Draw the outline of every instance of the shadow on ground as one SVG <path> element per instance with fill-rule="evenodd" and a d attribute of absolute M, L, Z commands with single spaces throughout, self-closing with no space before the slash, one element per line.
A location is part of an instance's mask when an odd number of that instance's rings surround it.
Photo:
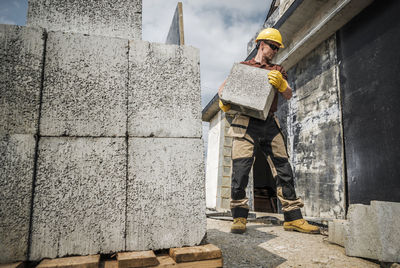
<path fill-rule="evenodd" d="M 285 259 L 258 246 L 258 245 L 268 241 L 269 240 L 277 237 L 278 236 L 264 232 L 256 230 L 263 227 L 272 226 L 262 224 L 260 225 L 256 225 L 248 226 L 245 234 L 236 234 L 228 233 L 215 229 L 209 229 L 207 232 L 207 241 L 219 247 L 222 251 L 224 263 L 224 267 L 233 268 L 260 267 L 275 267 L 286 261 Z"/>

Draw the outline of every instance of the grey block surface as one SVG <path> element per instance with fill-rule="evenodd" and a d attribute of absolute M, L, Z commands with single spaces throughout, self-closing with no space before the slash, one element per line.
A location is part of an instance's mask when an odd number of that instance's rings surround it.
<path fill-rule="evenodd" d="M 328 241 L 332 243 L 337 244 L 343 247 L 344 247 L 348 234 L 348 222 L 347 220 L 334 219 L 334 220 L 329 222 L 328 231 L 329 232 Z"/>
<path fill-rule="evenodd" d="M 350 206 L 348 214 L 349 224 L 349 228 L 348 237 L 345 242 L 346 254 L 347 255 L 374 259 L 385 262 L 400 262 L 400 223 L 399 219 L 400 211 L 400 203 L 379 201 L 371 201 L 371 206 L 356 204 Z"/>
<path fill-rule="evenodd" d="M 226 103 L 231 104 L 231 110 L 247 115 L 264 120 L 267 118 L 269 110 L 274 98 L 276 89 L 268 82 L 268 76 L 269 71 L 264 69 L 254 67 L 238 63 L 235 63 L 232 68 L 229 76 L 228 77 L 222 93 L 221 99 Z"/>
<path fill-rule="evenodd" d="M 37 26 L 45 28 L 50 31 L 58 31 L 82 33 L 92 35 L 100 35 L 114 37 L 118 37 L 130 39 L 141 40 L 142 24 L 142 0 L 90 0 L 86 1 L 74 0 L 67 1 L 59 0 L 29 0 L 27 20 L 27 26 Z"/>
<path fill-rule="evenodd" d="M 46 257 L 51 258 L 60 257 L 68 255 L 83 255 L 121 251 L 125 249 L 125 238 L 126 180 L 126 143 L 124 138 L 94 138 L 42 137 L 39 143 L 39 150 L 38 167 L 34 202 L 32 236 L 30 260 L 38 260 Z"/>
<path fill-rule="evenodd" d="M 378 259 L 379 241 L 377 232 L 378 228 L 376 219 L 371 214 L 370 206 L 366 205 L 358 204 L 354 204 L 349 206 L 348 215 L 347 215 L 349 222 L 348 237 L 345 241 L 346 255 L 350 256 L 354 256 L 363 257 L 374 259 Z"/>
<path fill-rule="evenodd" d="M 145 137 L 149 136 L 160 137 L 201 137 L 202 133 L 201 112 L 201 108 L 199 54 L 199 50 L 189 46 L 181 46 L 152 43 L 140 41 L 130 43 L 129 62 L 129 93 L 128 116 L 128 128 L 129 136 L 134 136 Z"/>
<path fill-rule="evenodd" d="M 203 144 L 201 139 L 181 138 L 129 138 L 129 150 L 127 208 L 127 233 L 126 250 L 136 250 L 157 249 L 196 245 L 200 243 L 206 233 L 205 194 L 204 162 L 203 157 Z"/>
<path fill-rule="evenodd" d="M 43 58 L 44 42 L 43 30 L 39 29 L 10 25 L 0 25 L 0 134 L 35 134 L 37 130 L 39 111 L 40 94 Z"/>
<path fill-rule="evenodd" d="M 32 188 L 32 184 L 34 168 L 35 142 L 33 135 L 27 135 L 16 134 L 12 135 L 0 135 L 0 231 L 0 263 L 10 263 L 12 262 L 26 260 L 28 241 Z"/>
<path fill-rule="evenodd" d="M 386 262 L 400 262 L 400 203 L 390 202 L 375 201 L 371 201 L 371 208 L 377 220 L 378 231 L 377 231 L 381 246 L 379 254 L 379 260 Z"/>
<path fill-rule="evenodd" d="M 50 32 L 48 35 L 45 68 L 45 76 L 43 94 L 42 114 L 40 130 L 42 136 L 124 136 L 126 132 L 126 105 L 127 99 L 126 95 L 128 76 L 128 61 L 127 57 L 128 49 L 128 41 L 123 39 L 97 36 L 89 36 L 80 34 L 56 32 Z"/>

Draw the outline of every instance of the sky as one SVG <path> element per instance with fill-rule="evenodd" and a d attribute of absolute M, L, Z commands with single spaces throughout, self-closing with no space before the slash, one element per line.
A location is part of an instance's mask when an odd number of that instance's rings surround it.
<path fill-rule="evenodd" d="M 218 87 L 225 79 L 229 73 L 233 63 L 244 60 L 247 55 L 247 43 L 259 30 L 264 22 L 271 0 L 180 0 L 183 4 L 183 14 L 185 43 L 200 49 L 201 86 L 202 94 L 202 108 L 206 105 L 218 91 Z M 147 41 L 165 43 L 178 0 L 143 0 L 142 39 Z M 7 24 L 26 25 L 27 0 L 0 0 L 0 24 Z"/>

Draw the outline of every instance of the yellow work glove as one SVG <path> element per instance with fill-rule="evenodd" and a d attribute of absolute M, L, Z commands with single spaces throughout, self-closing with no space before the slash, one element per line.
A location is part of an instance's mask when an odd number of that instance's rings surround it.
<path fill-rule="evenodd" d="M 219 100 L 219 106 L 221 110 L 225 112 L 229 111 L 231 107 L 230 104 L 226 104 L 225 106 L 221 100 Z"/>
<path fill-rule="evenodd" d="M 278 89 L 279 92 L 283 92 L 287 89 L 288 85 L 286 80 L 285 80 L 280 72 L 276 70 L 273 70 L 268 73 L 268 77 L 269 83 L 273 85 L 274 87 Z"/>

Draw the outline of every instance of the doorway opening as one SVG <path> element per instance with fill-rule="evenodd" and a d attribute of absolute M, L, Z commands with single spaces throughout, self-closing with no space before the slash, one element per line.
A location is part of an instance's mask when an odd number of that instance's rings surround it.
<path fill-rule="evenodd" d="M 253 178 L 254 182 L 253 186 L 254 192 L 254 211 L 259 212 L 278 213 L 277 199 L 276 188 L 276 184 L 271 171 L 270 167 L 265 156 L 261 150 L 256 150 L 255 161 L 253 167 Z"/>

